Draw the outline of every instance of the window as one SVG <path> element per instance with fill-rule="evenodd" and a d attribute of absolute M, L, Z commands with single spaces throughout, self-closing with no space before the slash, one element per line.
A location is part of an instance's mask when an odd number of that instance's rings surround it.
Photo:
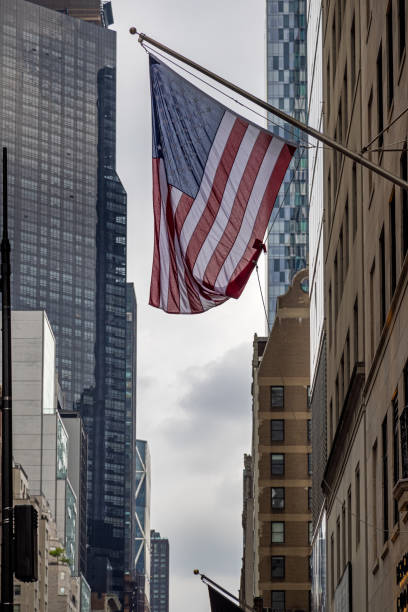
<path fill-rule="evenodd" d="M 343 268 L 344 282 L 346 278 L 349 265 L 349 208 L 348 197 L 345 204 L 344 221 L 343 223 L 344 227 L 344 259 Z"/>
<path fill-rule="evenodd" d="M 395 485 L 399 479 L 399 442 L 398 444 L 399 436 L 399 427 L 398 404 L 398 395 L 396 391 L 392 401 L 393 417 L 393 484 Z M 394 524 L 396 524 L 399 519 L 398 504 L 397 500 L 394 500 Z"/>
<path fill-rule="evenodd" d="M 405 48 L 406 41 L 405 24 L 405 6 L 406 0 L 398 0 L 398 9 L 399 17 L 398 21 L 399 25 L 399 57 L 400 61 L 401 61 Z"/>
<path fill-rule="evenodd" d="M 373 138 L 373 132 L 374 128 L 373 119 L 373 90 L 371 89 L 368 102 L 368 106 L 367 121 L 368 121 L 367 128 L 368 143 L 371 143 Z M 373 186 L 373 175 L 372 171 L 368 171 L 369 187 L 369 194 L 371 195 L 372 190 Z M 373 161 L 372 154 L 370 149 L 368 149 L 368 157 L 369 161 Z M 371 201 L 370 199 L 369 206 L 370 206 Z"/>
<path fill-rule="evenodd" d="M 353 17 L 351 31 L 351 36 L 350 40 L 351 50 L 350 56 L 351 60 L 351 89 L 352 95 L 354 92 L 355 83 L 356 65 L 356 55 L 355 32 L 355 19 L 353 14 Z"/>
<path fill-rule="evenodd" d="M 283 475 L 284 473 L 285 465 L 284 454 L 271 453 L 271 475 Z"/>
<path fill-rule="evenodd" d="M 334 285 L 333 289 L 334 293 L 333 297 L 334 305 L 334 321 L 336 321 L 337 317 L 338 310 L 339 294 L 339 280 L 338 267 L 338 263 L 337 252 L 334 261 Z"/>
<path fill-rule="evenodd" d="M 355 478 L 356 500 L 356 511 L 355 515 L 356 531 L 356 549 L 360 541 L 360 475 L 359 466 L 357 466 L 355 474 Z"/>
<path fill-rule="evenodd" d="M 353 242 L 355 237 L 357 229 L 357 204 L 358 206 L 357 197 L 357 180 L 356 165 L 354 162 L 352 169 L 352 195 L 353 217 Z"/>
<path fill-rule="evenodd" d="M 21 593 L 21 585 L 19 584 L 14 584 L 14 595 L 20 595 Z"/>
<path fill-rule="evenodd" d="M 274 612 L 284 612 L 285 610 L 285 591 L 271 591 L 271 607 Z"/>
<path fill-rule="evenodd" d="M 273 510 L 283 510 L 285 507 L 285 491 L 284 487 L 272 487 L 271 490 L 271 505 Z"/>
<path fill-rule="evenodd" d="M 337 579 L 337 584 L 339 583 L 341 575 L 341 553 L 340 548 L 341 544 L 340 540 L 341 536 L 340 517 L 337 518 L 336 529 L 336 557 L 337 575 L 336 573 Z"/>
<path fill-rule="evenodd" d="M 390 225 L 389 229 L 390 233 L 390 246 L 391 254 L 390 269 L 390 277 L 391 300 L 394 293 L 396 287 L 397 269 L 397 258 L 396 235 L 396 227 L 395 204 L 395 191 L 393 191 L 390 201 L 389 206 L 389 213 Z"/>
<path fill-rule="evenodd" d="M 347 501 L 347 527 L 348 541 L 347 545 L 348 549 L 348 561 L 351 562 L 352 546 L 352 517 L 351 494 L 351 485 L 348 490 Z"/>
<path fill-rule="evenodd" d="M 342 570 L 345 566 L 347 561 L 346 560 L 346 511 L 345 502 L 343 502 L 342 509 L 342 523 L 341 527 L 342 531 Z"/>
<path fill-rule="evenodd" d="M 327 193 L 327 204 L 328 216 L 329 228 L 331 224 L 331 172 L 329 168 L 328 174 Z"/>
<path fill-rule="evenodd" d="M 329 303 L 328 307 L 329 331 L 329 346 L 331 346 L 332 342 L 332 329 L 333 309 L 332 290 L 331 283 L 329 286 L 328 296 L 329 295 L 328 301 Z"/>
<path fill-rule="evenodd" d="M 271 409 L 283 409 L 284 407 L 284 387 L 282 386 L 271 386 L 270 393 L 271 405 Z"/>
<path fill-rule="evenodd" d="M 347 68 L 347 64 L 346 64 L 344 73 L 343 82 L 343 90 L 342 95 L 344 112 L 343 115 L 344 126 L 343 124 L 344 141 L 347 142 L 348 120 L 348 89 Z"/>
<path fill-rule="evenodd" d="M 380 236 L 379 242 L 380 262 L 380 313 L 381 331 L 385 323 L 386 317 L 386 289 L 385 266 L 385 247 L 384 230 L 383 226 Z"/>
<path fill-rule="evenodd" d="M 335 587 L 334 574 L 334 535 L 332 532 L 330 542 L 330 569 L 331 597 L 334 598 Z"/>
<path fill-rule="evenodd" d="M 383 542 L 385 543 L 388 539 L 389 533 L 388 510 L 388 455 L 387 432 L 387 418 L 386 416 L 382 424 L 382 456 L 383 478 Z"/>
<path fill-rule="evenodd" d="M 377 439 L 373 445 L 372 456 L 372 500 L 373 522 L 373 526 L 374 526 L 372 539 L 373 541 L 373 556 L 375 560 L 377 556 L 377 532 L 378 534 L 377 525 Z"/>
<path fill-rule="evenodd" d="M 312 434 L 312 423 L 311 419 L 308 419 L 307 422 L 307 441 L 310 442 L 311 442 Z"/>
<path fill-rule="evenodd" d="M 381 135 L 378 136 L 378 147 L 380 150 L 383 146 L 383 134 L 379 133 L 383 131 L 383 89 L 382 91 L 383 83 L 382 56 L 382 44 L 380 46 L 377 58 L 377 118 L 377 133 Z M 381 154 L 379 152 L 379 157 Z"/>
<path fill-rule="evenodd" d="M 271 559 L 271 575 L 272 579 L 283 579 L 285 576 L 285 557 L 281 556 L 272 556 Z"/>
<path fill-rule="evenodd" d="M 401 193 L 402 202 L 401 205 L 402 209 L 401 211 L 402 223 L 401 221 L 402 229 L 402 258 L 404 259 L 406 254 L 408 250 L 408 194 L 406 190 L 402 188 Z M 405 142 L 402 154 L 400 160 L 400 173 L 403 180 L 407 181 L 408 175 L 407 143 Z"/>
<path fill-rule="evenodd" d="M 310 487 L 308 487 L 308 510 L 310 511 L 312 508 L 312 488 Z"/>
<path fill-rule="evenodd" d="M 310 453 L 307 454 L 308 470 L 308 474 L 311 475 L 312 473 L 312 454 Z"/>
<path fill-rule="evenodd" d="M 390 108 L 393 101 L 394 91 L 394 85 L 393 62 L 393 27 L 392 4 L 392 0 L 390 0 L 389 6 L 387 12 L 386 20 L 387 30 L 387 58 L 388 80 L 388 108 Z"/>
<path fill-rule="evenodd" d="M 271 542 L 274 543 L 284 543 L 285 541 L 285 523 L 281 521 L 275 521 L 271 522 Z"/>
<path fill-rule="evenodd" d="M 371 267 L 370 274 L 370 346 L 371 358 L 373 358 L 374 352 L 375 335 L 374 337 L 375 322 L 374 293 L 375 266 L 375 258 Z"/>
<path fill-rule="evenodd" d="M 310 546 L 312 542 L 313 532 L 313 525 L 312 521 L 309 521 L 308 524 L 308 543 Z"/>
<path fill-rule="evenodd" d="M 275 419 L 271 420 L 271 440 L 274 441 L 283 441 L 284 439 L 284 420 L 280 419 Z"/>

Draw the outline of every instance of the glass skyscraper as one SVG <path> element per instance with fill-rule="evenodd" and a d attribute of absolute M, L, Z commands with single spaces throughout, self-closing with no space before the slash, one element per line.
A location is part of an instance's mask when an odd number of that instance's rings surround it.
<path fill-rule="evenodd" d="M 270 329 L 274 322 L 277 297 L 287 291 L 295 273 L 307 266 L 308 232 L 308 158 L 307 149 L 300 145 L 308 144 L 305 136 L 299 131 L 270 114 L 268 118 L 268 128 L 278 135 L 294 143 L 298 147 L 276 200 L 269 227 L 267 266 L 268 316 Z M 304 122 L 307 120 L 306 13 L 306 0 L 266 0 L 267 56 L 267 102 Z"/>
<path fill-rule="evenodd" d="M 135 538 L 136 552 L 134 572 L 134 579 L 136 587 L 136 601 L 135 612 L 143 612 L 150 607 L 150 553 L 151 549 L 150 544 L 150 480 L 151 476 L 150 453 L 148 443 L 142 440 L 136 440 L 136 486 L 135 499 L 136 503 L 135 514 L 136 519 L 135 532 Z"/>
<path fill-rule="evenodd" d="M 128 506 L 125 510 L 125 569 L 133 576 L 135 558 L 136 554 L 135 535 L 135 528 L 136 518 L 135 514 L 136 466 L 136 390 L 137 368 L 137 302 L 133 283 L 127 283 L 126 288 L 127 311 L 126 316 L 127 333 L 126 338 L 126 416 L 125 439 L 126 452 L 128 459 L 126 463 L 125 484 L 125 498 Z"/>
<path fill-rule="evenodd" d="M 56 361 L 66 409 L 79 409 L 88 434 L 88 579 L 93 590 L 105 592 L 110 588 L 120 595 L 123 589 L 125 514 L 126 503 L 125 474 L 129 456 L 125 450 L 126 390 L 126 194 L 115 171 L 115 88 L 116 34 L 106 27 L 110 21 L 110 2 L 102 6 L 99 0 L 83 0 L 80 9 L 70 8 L 73 0 L 36 0 L 35 4 L 19 0 L 0 0 L 0 144 L 8 148 L 9 170 L 9 228 L 12 264 L 11 291 L 13 309 L 45 309 L 57 340 Z M 107 582 L 111 567 L 112 583 Z"/>
<path fill-rule="evenodd" d="M 169 540 L 161 537 L 159 533 L 152 529 L 150 534 L 151 552 L 150 592 L 150 602 L 151 612 L 169 612 Z"/>

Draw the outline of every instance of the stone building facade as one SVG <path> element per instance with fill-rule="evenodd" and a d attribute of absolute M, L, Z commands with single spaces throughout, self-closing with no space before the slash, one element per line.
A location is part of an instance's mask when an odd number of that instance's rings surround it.
<path fill-rule="evenodd" d="M 328 459 L 323 480 L 327 513 L 328 610 L 369 610 L 375 612 L 398 609 L 400 597 L 404 598 L 403 576 L 396 580 L 397 567 L 408 550 L 407 508 L 405 500 L 407 451 L 406 410 L 408 399 L 407 339 L 408 319 L 408 193 L 328 149 L 324 151 L 324 230 L 325 285 L 324 294 L 327 341 L 327 436 Z M 330 135 L 395 174 L 407 179 L 407 151 L 408 115 L 403 113 L 407 105 L 406 31 L 408 10 L 405 0 L 382 2 L 363 0 L 358 4 L 349 0 L 343 3 L 326 2 L 323 13 L 323 55 L 324 129 Z"/>

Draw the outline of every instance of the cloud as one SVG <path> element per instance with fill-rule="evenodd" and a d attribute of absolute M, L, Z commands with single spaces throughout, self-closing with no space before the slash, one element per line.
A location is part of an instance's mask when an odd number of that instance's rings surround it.
<path fill-rule="evenodd" d="M 175 382 L 179 390 L 176 412 L 156 425 L 151 434 L 152 476 L 152 526 L 170 539 L 171 553 L 171 575 L 177 591 L 177 610 L 189 609 L 184 607 L 184 588 L 188 588 L 195 600 L 198 590 L 205 606 L 207 594 L 190 573 L 197 566 L 215 579 L 226 580 L 235 593 L 238 587 L 242 550 L 241 522 L 242 502 L 242 477 L 243 453 L 250 449 L 251 425 L 250 366 L 251 346 L 249 342 L 234 347 L 200 367 L 188 367 L 185 372 L 180 372 Z"/>
<path fill-rule="evenodd" d="M 177 415 L 172 414 L 156 425 L 154 436 L 162 447 L 172 447 L 172 459 L 175 465 L 187 465 L 194 470 L 193 477 L 197 471 L 203 473 L 222 464 L 226 470 L 227 466 L 234 467 L 231 460 L 235 455 L 235 449 L 245 443 L 250 444 L 250 416 L 251 412 L 250 387 L 251 370 L 250 365 L 250 347 L 248 342 L 229 350 L 223 356 L 200 367 L 190 367 L 178 377 L 180 389 L 185 389 L 177 403 L 179 411 Z"/>

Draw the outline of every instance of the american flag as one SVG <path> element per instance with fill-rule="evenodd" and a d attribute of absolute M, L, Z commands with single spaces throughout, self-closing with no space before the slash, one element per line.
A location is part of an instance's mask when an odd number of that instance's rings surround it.
<path fill-rule="evenodd" d="M 224 302 L 230 297 L 239 298 L 263 248 L 263 239 L 276 197 L 296 147 L 234 113 L 190 83 L 154 57 L 150 56 L 150 72 L 152 101 L 154 248 L 150 296 L 150 304 L 169 313 L 193 314 L 205 311 Z"/>

